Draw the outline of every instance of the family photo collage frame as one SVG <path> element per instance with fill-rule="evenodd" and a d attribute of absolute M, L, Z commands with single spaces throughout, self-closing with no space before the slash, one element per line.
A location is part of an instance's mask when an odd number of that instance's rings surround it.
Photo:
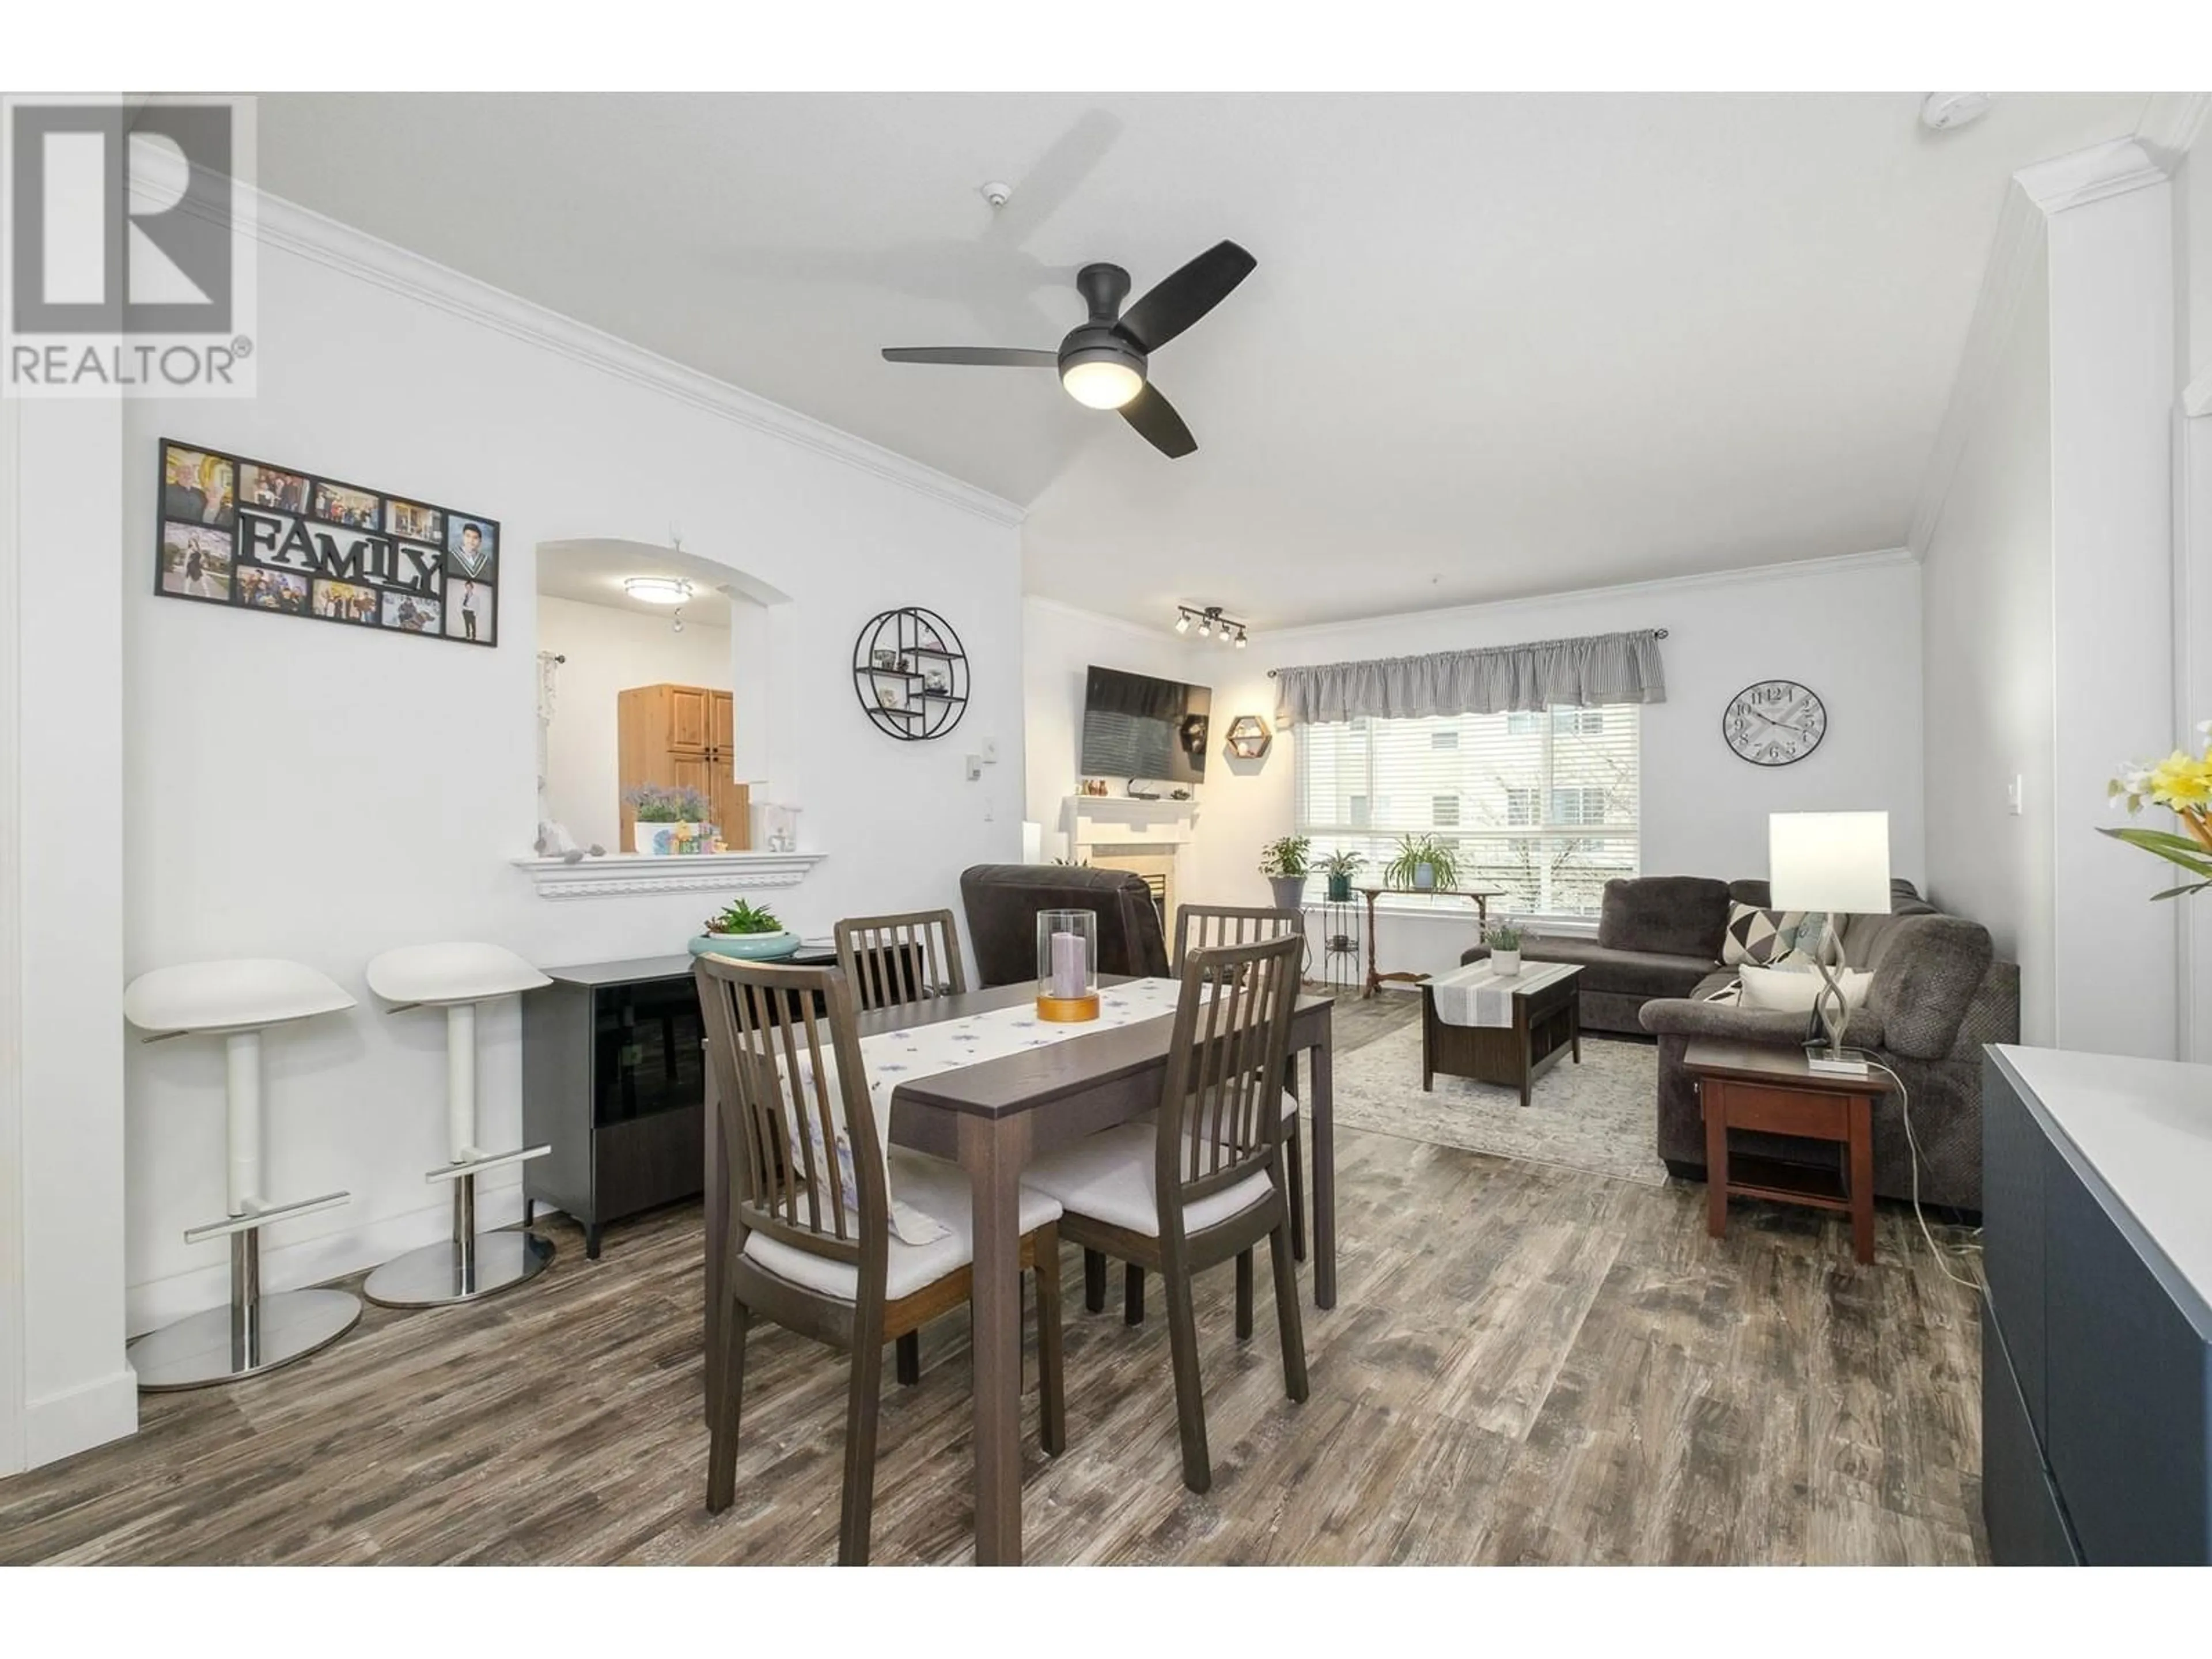
<path fill-rule="evenodd" d="M 484 647 L 497 646 L 501 526 L 489 517 L 358 487 L 307 470 L 278 466 L 216 449 L 164 439 L 160 448 L 155 588 L 155 595 Z"/>

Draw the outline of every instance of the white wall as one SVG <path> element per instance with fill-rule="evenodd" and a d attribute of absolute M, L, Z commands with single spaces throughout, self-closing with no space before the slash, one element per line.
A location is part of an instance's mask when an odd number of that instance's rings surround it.
<path fill-rule="evenodd" d="M 2055 1040 L 2053 635 L 2049 280 L 2040 249 L 2030 255 L 1978 419 L 1964 450 L 1926 552 L 1923 587 L 1927 866 L 1932 899 L 1990 927 L 1999 952 L 2021 965 L 2023 1041 L 2045 1045 Z M 2023 783 L 2022 811 L 2012 813 L 2005 792 L 2016 777 Z"/>
<path fill-rule="evenodd" d="M 1766 871 L 1766 814 L 1778 811 L 1863 808 L 1891 811 L 1893 869 L 1916 880 L 1923 871 L 1918 568 L 1900 552 L 1255 635 L 1243 653 L 1182 640 L 1163 627 L 1159 656 L 1122 665 L 1212 684 L 1216 732 L 1238 714 L 1259 713 L 1275 726 L 1273 666 L 1383 657 L 1660 626 L 1669 701 L 1643 710 L 1643 869 L 1648 872 L 1760 878 Z M 1256 867 L 1260 847 L 1293 828 L 1296 736 L 1283 731 L 1261 763 L 1223 762 L 1217 742 L 1200 796 L 1194 901 L 1267 902 Z M 1719 733 L 1723 708 L 1746 684 L 1778 675 L 1800 678 L 1824 698 L 1830 733 L 1811 757 L 1785 769 L 1755 768 L 1729 751 Z M 1032 601 L 1025 611 L 1032 730 L 1062 731 L 1069 684 L 1079 708 L 1081 654 L 1112 644 L 1111 624 L 1048 613 Z M 1389 966 L 1433 970 L 1453 964 L 1471 935 L 1471 914 L 1464 906 L 1385 919 L 1377 945 Z M 1067 739 L 1031 740 L 1032 799 L 1065 787 L 1037 777 L 1046 748 L 1061 755 Z"/>
<path fill-rule="evenodd" d="M 1170 679 L 1217 684 L 1207 672 L 1224 653 L 1218 647 L 1200 653 L 1169 629 L 1154 630 L 1032 596 L 1023 602 L 1025 817 L 1042 828 L 1042 855 L 1046 860 L 1067 855 L 1062 805 L 1078 787 L 1081 723 L 1087 668 L 1094 665 Z M 1225 764 L 1218 753 L 1208 757 L 1209 782 Z M 1225 729 L 1225 721 L 1217 719 L 1216 730 Z"/>
<path fill-rule="evenodd" d="M 0 1421 L 0 1468 L 45 1462 L 131 1431 L 136 1425 L 136 1380 L 123 1362 L 124 1035 L 116 1008 L 123 976 L 125 915 L 114 836 L 132 817 L 122 764 L 122 570 L 103 550 L 121 544 L 125 468 L 120 404 L 30 402 L 10 411 L 0 512 L 15 592 L 0 623 L 11 635 L 13 720 L 0 728 L 13 774 L 9 889 L 0 902 L 11 914 L 0 991 L 11 1003 L 0 1030 L 0 1220 L 12 1233 L 0 1246 L 0 1321 L 15 1324 L 0 1352 L 15 1374 L 0 1390 L 0 1419 L 20 1401 L 15 1421 Z"/>
<path fill-rule="evenodd" d="M 2165 1059 L 2176 1054 L 2179 908 L 2148 898 L 2176 883 L 2172 867 L 2097 832 L 2108 822 L 2106 784 L 2128 757 L 2163 755 L 2187 734 L 2174 720 L 2171 434 L 2174 398 L 2172 189 L 2164 180 L 2053 213 L 2049 228 L 2055 721 L 2054 800 L 2056 1044 L 2067 1048 Z"/>
<path fill-rule="evenodd" d="M 731 630 L 687 620 L 682 634 L 672 633 L 668 617 L 538 595 L 537 649 L 561 653 L 568 659 L 558 666 L 549 745 L 549 798 L 553 815 L 580 847 L 598 843 L 611 852 L 621 851 L 617 696 L 622 690 L 665 683 L 732 690 Z"/>
<path fill-rule="evenodd" d="M 2177 258 L 2172 185 L 2139 146 L 2121 143 L 2036 166 L 2019 173 L 1948 427 L 1963 439 L 1927 548 L 1929 866 L 1938 900 L 1988 921 L 2021 962 L 2025 1040 L 2077 1049 L 2166 1058 L 2182 1050 L 2182 910 L 2150 896 L 2179 879 L 2168 867 L 2097 832 L 2113 823 L 2106 784 L 2130 759 L 2158 756 L 2187 738 L 2189 669 L 2175 646 L 2191 638 L 2191 606 L 2205 601 L 2174 560 Z M 2022 816 L 2008 816 L 2003 786 L 2015 774 L 2027 782 Z"/>
<path fill-rule="evenodd" d="M 364 996 L 361 1010 L 274 1034 L 267 1045 L 269 1190 L 276 1199 L 347 1187 L 350 1206 L 272 1229 L 265 1277 L 278 1289 L 353 1270 L 444 1234 L 449 1213 L 422 1175 L 442 1158 L 442 1021 L 378 1012 L 360 986 L 362 963 L 390 945 L 453 938 L 497 940 L 543 963 L 569 963 L 679 951 L 702 910 L 702 895 L 546 901 L 507 860 L 527 853 L 534 820 L 536 545 L 593 536 L 657 542 L 680 522 L 688 551 L 742 568 L 790 595 L 770 714 L 794 734 L 776 756 L 778 797 L 803 805 L 802 845 L 828 855 L 799 887 L 768 895 L 790 926 L 817 934 L 842 915 L 954 903 L 963 866 L 1018 855 L 1018 784 L 1010 766 L 965 782 L 960 757 L 985 738 L 1018 742 L 1022 650 L 1017 517 L 949 483 L 915 486 L 921 470 L 769 411 L 750 414 L 682 376 L 649 378 L 495 295 L 496 323 L 478 319 L 473 286 L 432 271 L 426 298 L 404 257 L 321 232 L 341 249 L 264 245 L 260 263 L 260 395 L 252 401 L 136 404 L 125 421 L 128 517 L 118 574 L 125 586 L 126 969 L 245 953 L 291 956 L 318 965 Z M 503 641 L 489 651 L 159 599 L 149 593 L 156 437 L 165 433 L 487 514 L 503 521 Z M 178 1235 L 222 1207 L 222 1056 L 214 1044 L 182 1040 L 131 1050 L 128 1072 L 130 1323 L 135 1330 L 222 1299 L 220 1247 L 186 1248 Z M 953 622 L 970 652 L 973 701 L 954 739 L 902 744 L 875 732 L 854 700 L 853 640 L 874 611 L 906 602 L 932 605 Z M 513 1145 L 519 1134 L 519 1015 L 509 1003 L 480 1022 L 484 1145 Z M 487 1225 L 519 1213 L 518 1189 L 489 1179 L 482 1205 Z M 112 974 L 91 1017 L 114 1026 Z M 465 398 L 423 395 L 424 383 L 467 386 Z M 85 1216 L 119 1236 L 121 1215 L 102 1207 Z M 360 372 L 365 343 L 390 373 Z"/>
<path fill-rule="evenodd" d="M 2176 413 L 2175 568 L 2176 732 L 2192 733 L 2197 722 L 2212 717 L 2212 407 L 2197 416 Z M 2176 380 L 2181 386 L 2212 398 L 2212 137 L 2200 135 L 2174 176 L 2175 246 Z M 2182 1057 L 2198 1061 L 2212 1060 L 2212 908 L 2199 897 L 2184 913 L 2182 995 L 2179 1024 Z"/>

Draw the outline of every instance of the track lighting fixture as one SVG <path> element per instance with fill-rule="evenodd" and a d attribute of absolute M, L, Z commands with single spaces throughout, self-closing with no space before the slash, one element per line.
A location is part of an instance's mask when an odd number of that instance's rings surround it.
<path fill-rule="evenodd" d="M 1243 648 L 1249 643 L 1247 624 L 1224 617 L 1219 606 L 1194 607 L 1178 605 L 1175 629 L 1179 634 L 1188 634 L 1194 621 L 1199 638 L 1217 638 L 1224 644 Z"/>

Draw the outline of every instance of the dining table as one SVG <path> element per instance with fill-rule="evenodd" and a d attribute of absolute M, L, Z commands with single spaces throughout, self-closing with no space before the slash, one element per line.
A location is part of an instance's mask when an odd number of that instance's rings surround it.
<path fill-rule="evenodd" d="M 1036 1158 L 1158 1107 L 1175 1020 L 1172 1014 L 1092 1032 L 900 1083 L 891 1094 L 890 1142 L 957 1163 L 970 1179 L 974 1243 L 972 1307 L 975 1560 L 977 1565 L 1019 1565 L 1021 1559 L 1022 1310 L 1018 1194 L 1023 1169 Z M 1311 1115 L 1313 1301 L 1320 1310 L 1334 1307 L 1337 1291 L 1332 1079 L 1332 996 L 1302 991 L 1294 1009 L 1286 1084 L 1297 1092 L 1297 1056 L 1305 1056 L 1308 1084 L 1300 1103 Z M 708 1356 L 719 1354 L 723 1267 L 731 1214 L 720 1132 L 710 1073 L 704 1129 L 706 1341 Z M 1025 981 L 872 1012 L 859 1017 L 860 1038 L 1025 1005 L 1036 997 L 1034 983 Z"/>

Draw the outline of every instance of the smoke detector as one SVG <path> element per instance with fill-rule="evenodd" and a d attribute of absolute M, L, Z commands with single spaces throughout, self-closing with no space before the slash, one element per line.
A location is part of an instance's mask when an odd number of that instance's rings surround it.
<path fill-rule="evenodd" d="M 994 180 L 986 182 L 978 186 L 979 192 L 994 210 L 1003 209 L 1011 199 L 1012 187 L 1005 183 Z"/>
<path fill-rule="evenodd" d="M 1938 92 L 1927 94 L 1919 112 L 1922 124 L 1931 131 L 1942 131 L 1967 125 L 1988 112 L 1995 95 L 1988 92 Z"/>

